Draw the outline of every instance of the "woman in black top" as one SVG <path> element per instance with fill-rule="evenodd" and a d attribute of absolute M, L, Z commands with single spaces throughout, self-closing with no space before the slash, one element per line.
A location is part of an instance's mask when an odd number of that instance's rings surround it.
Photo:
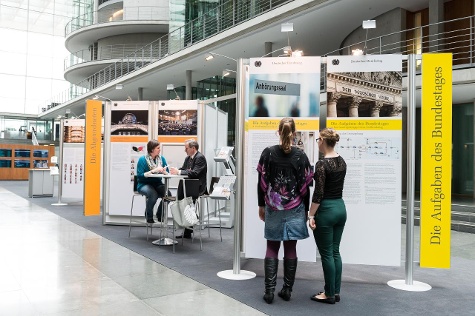
<path fill-rule="evenodd" d="M 318 161 L 315 167 L 315 172 L 314 177 L 316 184 L 308 217 L 310 227 L 313 231 L 315 241 L 320 254 L 324 275 L 325 284 L 324 291 L 313 295 L 310 299 L 319 302 L 334 304 L 340 300 L 340 292 L 342 268 L 342 264 L 339 247 L 347 216 L 345 204 L 342 198 L 342 193 L 346 171 L 346 164 L 344 160 L 334 149 L 335 144 L 339 141 L 339 135 L 332 129 L 326 128 L 321 131 L 317 142 L 319 147 L 319 151 L 324 154 L 324 158 Z"/>

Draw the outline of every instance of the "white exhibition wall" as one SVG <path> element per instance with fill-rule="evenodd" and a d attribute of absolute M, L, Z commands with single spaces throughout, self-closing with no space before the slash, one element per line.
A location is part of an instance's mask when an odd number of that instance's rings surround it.
<path fill-rule="evenodd" d="M 208 165 L 208 181 L 220 172 L 213 159 L 215 155 L 215 149 L 226 145 L 227 137 L 227 114 L 210 105 L 198 104 L 197 100 L 170 100 L 166 101 L 111 101 L 105 111 L 104 154 L 104 171 L 105 199 L 103 204 L 105 224 L 128 223 L 133 190 L 133 177 L 136 173 L 137 160 L 147 153 L 146 146 L 149 139 L 158 139 L 162 146 L 162 154 L 166 159 L 169 166 L 181 167 L 186 156 L 184 149 L 184 140 L 192 138 L 196 139 L 200 145 L 200 150 L 207 157 Z M 145 199 L 136 199 L 134 203 L 133 216 L 144 217 Z M 172 191 L 179 185 L 170 180 L 170 187 Z"/>
<path fill-rule="evenodd" d="M 244 179 L 243 224 L 243 248 L 246 258 L 264 258 L 266 249 L 266 241 L 264 237 L 264 223 L 258 218 L 257 189 L 257 166 L 262 150 L 265 148 L 279 143 L 279 138 L 277 133 L 279 121 L 284 117 L 294 117 L 299 133 L 297 141 L 301 141 L 301 147 L 305 149 L 313 165 L 318 157 L 318 153 L 314 143 L 319 130 L 320 61 L 320 57 L 304 57 L 300 58 L 262 58 L 250 59 L 249 73 L 247 75 L 246 121 L 247 129 L 245 143 Z M 300 261 L 315 261 L 316 255 L 316 248 L 313 239 L 312 231 L 308 229 L 311 237 L 297 242 L 297 253 Z M 283 256 L 282 248 L 279 257 Z"/>
<path fill-rule="evenodd" d="M 352 117 L 344 108 L 336 111 L 337 101 L 333 105 L 327 96 L 327 111 L 334 110 L 338 115 L 326 118 L 326 126 L 335 128 L 341 136 L 339 145 L 335 148 L 346 161 L 348 166 L 343 195 L 347 209 L 348 217 L 341 247 L 343 263 L 399 266 L 401 261 L 401 158 L 402 124 L 401 117 L 393 112 L 386 117 Z M 318 57 L 301 58 L 277 58 L 251 59 L 246 78 L 246 121 L 243 206 L 243 250 L 247 258 L 263 258 L 265 254 L 264 223 L 258 219 L 257 202 L 257 164 L 262 150 L 267 146 L 278 144 L 277 125 L 282 117 L 291 116 L 297 121 L 297 131 L 305 131 L 302 138 L 304 148 L 314 165 L 318 156 L 314 143 L 320 128 L 318 123 L 320 86 L 319 82 L 321 61 Z M 358 82 L 354 88 L 338 84 L 328 86 L 329 92 L 335 92 L 347 102 L 364 101 L 365 106 L 379 108 L 393 106 L 396 111 L 401 103 L 401 89 L 397 80 L 401 71 L 402 59 L 400 55 L 387 55 L 381 56 L 343 56 L 327 57 L 327 73 L 351 73 L 352 82 Z M 315 262 L 317 255 L 313 234 L 309 230 L 310 238 L 300 241 L 297 249 L 299 260 Z M 372 81 L 371 89 L 357 86 L 364 81 Z M 268 110 L 260 110 L 262 103 Z M 316 117 L 316 124 L 311 122 Z"/>

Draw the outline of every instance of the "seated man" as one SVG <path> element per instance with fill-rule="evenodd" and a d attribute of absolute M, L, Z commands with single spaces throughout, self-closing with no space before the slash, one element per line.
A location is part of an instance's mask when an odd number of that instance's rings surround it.
<path fill-rule="evenodd" d="M 207 162 L 205 156 L 198 151 L 199 147 L 198 143 L 195 140 L 191 139 L 185 141 L 185 151 L 187 155 L 181 168 L 170 168 L 170 173 L 176 175 L 187 175 L 191 179 L 199 179 L 199 195 L 207 194 Z M 177 198 L 180 200 L 184 198 L 182 183 L 180 181 L 177 194 Z M 191 238 L 192 229 L 185 229 L 183 236 L 183 238 Z M 177 238 L 181 238 L 181 236 L 177 236 Z"/>

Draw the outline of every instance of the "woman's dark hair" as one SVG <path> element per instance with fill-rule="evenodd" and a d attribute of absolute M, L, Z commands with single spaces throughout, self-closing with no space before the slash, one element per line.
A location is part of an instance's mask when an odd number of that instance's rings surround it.
<path fill-rule="evenodd" d="M 152 154 L 151 153 L 156 147 L 160 145 L 160 144 L 161 143 L 156 140 L 150 140 L 147 144 L 147 150 L 148 154 Z"/>
<path fill-rule="evenodd" d="M 334 129 L 330 128 L 326 128 L 320 131 L 320 136 L 325 143 L 330 147 L 333 148 L 340 139 L 340 137 L 339 135 Z"/>
<path fill-rule="evenodd" d="M 294 118 L 284 118 L 280 121 L 279 125 L 280 145 L 282 149 L 285 153 L 290 153 L 292 144 L 293 137 L 295 132 L 295 123 L 293 119 Z"/>

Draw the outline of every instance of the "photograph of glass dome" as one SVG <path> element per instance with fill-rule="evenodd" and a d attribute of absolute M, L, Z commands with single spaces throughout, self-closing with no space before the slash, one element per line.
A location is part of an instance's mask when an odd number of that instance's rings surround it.
<path fill-rule="evenodd" d="M 134 111 L 126 110 L 118 110 L 116 111 L 111 111 L 111 135 L 131 136 L 144 135 L 148 135 L 148 110 L 138 110 Z"/>

